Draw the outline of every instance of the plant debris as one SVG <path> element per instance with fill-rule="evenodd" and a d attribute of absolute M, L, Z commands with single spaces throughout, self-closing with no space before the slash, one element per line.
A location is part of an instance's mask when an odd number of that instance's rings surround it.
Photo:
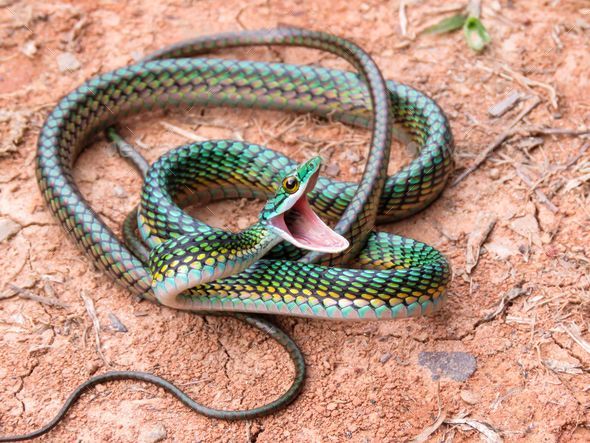
<path fill-rule="evenodd" d="M 342 323 L 276 316 L 276 321 L 304 351 L 310 375 L 301 397 L 282 412 L 251 421 L 216 422 L 193 412 L 160 390 L 130 381 L 111 383 L 90 390 L 63 423 L 44 438 L 48 441 L 138 441 L 162 424 L 166 441 L 363 441 L 483 441 L 486 437 L 478 429 L 509 441 L 586 441 L 590 387 L 590 334 L 588 326 L 590 280 L 589 243 L 590 149 L 582 149 L 590 140 L 590 60 L 587 49 L 590 8 L 577 2 L 528 0 L 482 1 L 480 18 L 493 40 L 480 55 L 467 48 L 462 28 L 453 33 L 427 36 L 420 31 L 454 14 L 468 15 L 467 0 L 447 2 L 404 1 L 406 36 L 402 35 L 398 2 L 361 2 L 356 10 L 344 2 L 257 1 L 249 5 L 229 0 L 210 7 L 201 2 L 61 3 L 11 0 L 0 12 L 0 218 L 11 218 L 21 229 L 0 242 L 0 355 L 0 411 L 2 434 L 26 432 L 45 422 L 78 383 L 109 369 L 97 353 L 95 332 L 99 331 L 101 352 L 119 369 L 152 372 L 165 377 L 205 405 L 221 409 L 247 409 L 271 402 L 288 389 L 294 372 L 288 356 L 274 340 L 231 318 L 194 315 L 143 302 L 98 271 L 51 216 L 35 178 L 37 139 L 45 118 L 62 97 L 92 77 L 120 68 L 183 38 L 237 29 L 238 12 L 246 29 L 264 28 L 283 22 L 308 29 L 327 29 L 358 44 L 375 58 L 386 79 L 414 86 L 435 99 L 449 118 L 455 141 L 456 176 L 468 172 L 459 186 L 449 187 L 427 209 L 414 216 L 374 228 L 421 241 L 443 252 L 453 267 L 448 300 L 434 316 L 400 321 Z M 151 164 L 172 147 L 197 140 L 240 139 L 270 147 L 300 162 L 316 154 L 339 167 L 335 179 L 357 184 L 367 160 L 370 131 L 319 118 L 279 111 L 182 105 L 165 111 L 143 112 L 117 121 Z M 138 202 L 142 181 L 98 133 L 77 159 L 74 176 L 82 194 L 118 237 L 125 217 Z M 295 48 L 235 48 L 203 56 L 288 63 L 354 70 L 333 54 Z M 237 231 L 256 221 L 263 201 L 243 199 L 186 208 L 191 214 L 216 227 Z M 420 352 L 464 352 L 476 358 L 477 370 L 465 383 L 445 378 L 432 382 L 430 370 L 417 364 Z M 499 219 L 480 249 L 478 262 L 469 275 L 465 274 L 466 245 L 479 212 L 493 212 Z M 409 164 L 419 144 L 392 143 L 390 175 Z M 528 213 L 537 218 L 541 247 L 513 230 L 510 223 Z M 517 90 L 522 98 L 501 116 L 489 116 L 488 109 Z M 62 52 L 71 52 L 81 65 L 78 70 L 61 72 L 56 59 Z M 93 302 L 100 330 L 94 324 L 80 297 L 82 288 Z M 365 124 L 356 94 L 343 98 Z M 45 300 L 31 301 L 10 288 L 11 283 Z M 560 211 L 555 213 L 539 200 L 538 188 Z M 113 313 L 129 332 L 124 332 L 109 315 Z M 64 308 L 42 302 L 48 299 L 69 306 Z M 483 152 L 506 131 L 499 144 Z M 515 165 L 531 180 L 526 184 Z"/>
<path fill-rule="evenodd" d="M 108 315 L 109 319 L 111 322 L 111 326 L 115 331 L 124 333 L 129 332 L 127 328 L 119 319 L 114 313 L 109 313 Z"/>
<path fill-rule="evenodd" d="M 465 272 L 469 275 L 473 269 L 478 264 L 481 247 L 496 224 L 498 218 L 494 213 L 488 212 L 480 212 L 476 220 L 474 228 L 469 235 L 467 243 Z"/>
<path fill-rule="evenodd" d="M 495 309 L 491 312 L 487 314 L 481 319 L 476 322 L 474 326 L 476 328 L 482 324 L 493 320 L 499 316 L 505 313 L 506 310 L 515 299 L 521 296 L 529 293 L 529 291 L 522 288 L 522 286 L 517 286 L 512 288 L 502 296 L 500 302 Z"/>
<path fill-rule="evenodd" d="M 500 117 L 515 107 L 523 98 L 522 94 L 514 90 L 499 102 L 495 104 L 488 109 L 488 114 L 493 117 L 496 118 Z"/>
<path fill-rule="evenodd" d="M 451 419 L 446 419 L 444 423 L 454 425 L 462 425 L 467 426 L 479 432 L 483 437 L 486 443 L 502 443 L 503 440 L 500 434 L 494 427 L 489 424 L 485 422 L 467 418 L 449 418 Z"/>
<path fill-rule="evenodd" d="M 15 294 L 23 298 L 41 303 L 46 305 L 58 307 L 63 308 L 69 308 L 69 305 L 62 302 L 56 299 L 40 296 L 28 290 L 12 284 L 8 286 L 13 290 Z"/>
<path fill-rule="evenodd" d="M 102 351 L 100 335 L 100 325 L 92 299 L 88 297 L 83 291 L 79 294 L 83 301 L 87 312 L 92 322 L 94 333 L 96 350 L 99 355 L 103 361 L 107 366 L 111 366 L 111 364 Z"/>

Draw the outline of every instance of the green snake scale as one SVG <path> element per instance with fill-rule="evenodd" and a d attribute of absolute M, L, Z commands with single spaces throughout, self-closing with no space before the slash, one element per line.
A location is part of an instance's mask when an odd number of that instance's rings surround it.
<path fill-rule="evenodd" d="M 152 301 L 163 301 L 153 293 L 161 276 L 174 278 L 183 265 L 181 258 L 203 270 L 220 265 L 219 245 L 236 235 L 210 227 L 188 216 L 177 202 L 187 192 L 201 204 L 215 200 L 239 197 L 272 198 L 286 172 L 298 167 L 293 160 L 268 148 L 240 141 L 211 141 L 179 147 L 162 156 L 146 173 L 138 216 L 131 215 L 125 242 L 121 241 L 89 206 L 73 180 L 72 171 L 78 156 L 94 136 L 126 115 L 156 108 L 170 108 L 182 105 L 240 107 L 305 112 L 372 129 L 372 136 L 365 170 L 359 183 L 346 183 L 320 177 L 308 198 L 318 215 L 336 222 L 334 231 L 349 240 L 350 247 L 339 253 L 306 252 L 283 241 L 236 275 L 195 286 L 177 296 L 177 307 L 190 310 L 230 312 L 272 335 L 286 348 L 296 365 L 296 379 L 286 395 L 268 405 L 245 411 L 217 411 L 197 404 L 170 383 L 154 375 L 128 371 L 111 372 L 86 381 L 70 397 L 53 421 L 39 430 L 27 435 L 0 438 L 4 441 L 31 438 L 52 429 L 82 392 L 95 384 L 120 378 L 134 378 L 158 384 L 198 411 L 214 417 L 233 419 L 267 414 L 293 400 L 302 386 L 304 370 L 302 355 L 290 338 L 264 319 L 239 312 L 280 314 L 343 319 L 394 319 L 431 313 L 442 304 L 451 269 L 443 255 L 424 243 L 373 230 L 375 224 L 402 219 L 426 207 L 442 192 L 452 168 L 453 141 L 449 123 L 436 102 L 414 88 L 391 81 L 385 82 L 372 59 L 354 43 L 325 33 L 289 28 L 205 36 L 162 49 L 140 63 L 97 76 L 64 97 L 45 121 L 38 141 L 37 174 L 40 189 L 53 214 L 92 260 L 130 291 Z M 267 44 L 316 48 L 341 56 L 357 69 L 358 73 L 308 66 L 195 57 L 219 49 Z M 387 166 L 394 125 L 420 147 L 419 155 L 400 171 L 387 177 Z M 256 249 L 259 235 L 242 238 L 241 247 Z M 224 267 L 238 266 L 241 254 L 222 259 Z M 136 220 L 147 249 L 133 236 Z"/>
<path fill-rule="evenodd" d="M 385 319 L 419 315 L 431 312 L 437 307 L 444 292 L 448 270 L 446 262 L 439 252 L 424 243 L 384 232 L 374 232 L 369 235 L 366 245 L 357 258 L 358 268 L 343 269 L 300 262 L 302 251 L 285 242 L 237 275 L 190 287 L 175 307 L 182 309 L 254 311 L 316 317 L 351 319 Z M 193 144 L 174 150 L 163 156 L 151 167 L 146 178 L 140 205 L 140 230 L 154 252 L 152 256 L 158 255 L 158 248 L 165 250 L 167 257 L 159 262 L 152 262 L 152 272 L 156 285 L 164 279 L 162 274 L 168 272 L 173 286 L 178 268 L 197 264 L 200 271 L 209 260 L 212 273 L 218 261 L 216 244 L 234 238 L 236 234 L 212 228 L 189 217 L 175 202 L 179 196 L 187 194 L 201 205 L 212 200 L 240 197 L 265 198 L 273 194 L 285 171 L 294 169 L 297 165 L 286 156 L 260 146 L 237 141 L 217 141 Z M 337 220 L 355 192 L 356 184 L 321 178 L 309 196 L 313 207 L 323 216 Z M 266 230 L 255 225 L 241 234 L 247 237 L 243 249 L 261 243 Z M 236 260 L 245 258 L 223 259 L 224 266 L 232 266 Z M 238 183 L 239 187 L 231 186 L 219 187 L 220 183 Z"/>

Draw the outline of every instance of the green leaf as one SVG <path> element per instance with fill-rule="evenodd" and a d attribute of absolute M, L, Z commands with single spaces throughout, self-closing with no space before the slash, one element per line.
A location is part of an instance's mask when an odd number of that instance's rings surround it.
<path fill-rule="evenodd" d="M 427 28 L 422 32 L 425 34 L 435 34 L 448 33 L 459 29 L 463 27 L 467 20 L 467 16 L 463 14 L 459 14 L 446 18 L 442 20 L 438 23 Z"/>
<path fill-rule="evenodd" d="M 468 45 L 471 49 L 477 52 L 481 52 L 490 41 L 491 43 L 491 39 L 486 29 L 482 23 L 478 18 L 474 17 L 468 17 L 465 22 L 463 28 L 465 34 L 465 38 Z"/>

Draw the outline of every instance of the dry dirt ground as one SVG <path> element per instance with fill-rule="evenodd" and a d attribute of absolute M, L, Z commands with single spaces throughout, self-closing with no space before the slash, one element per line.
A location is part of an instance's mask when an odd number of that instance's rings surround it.
<path fill-rule="evenodd" d="M 420 88 L 436 99 L 449 116 L 457 143 L 457 176 L 538 97 L 540 103 L 515 124 L 519 129 L 480 166 L 423 213 L 384 229 L 424 241 L 442 250 L 453 263 L 454 276 L 446 309 L 435 317 L 403 321 L 350 323 L 281 318 L 276 320 L 299 343 L 307 359 L 308 375 L 304 391 L 291 407 L 267 418 L 235 423 L 207 419 L 193 413 L 157 387 L 125 381 L 101 386 L 87 394 L 45 441 L 326 441 L 407 441 L 435 425 L 429 441 L 499 441 L 590 441 L 590 324 L 588 320 L 590 297 L 590 150 L 583 151 L 589 138 L 529 132 L 530 127 L 585 129 L 590 125 L 590 1 L 484 1 L 483 18 L 493 42 L 480 56 L 466 46 L 461 33 L 413 38 L 422 28 L 452 13 L 449 2 L 406 1 L 407 31 L 403 37 L 398 1 L 368 0 L 362 3 L 339 1 L 172 1 L 168 4 L 139 0 L 125 4 L 113 1 L 52 2 L 0 0 L 0 214 L 3 236 L 0 246 L 0 435 L 29 431 L 50 420 L 69 392 L 88 377 L 111 368 L 153 371 L 182 385 L 201 402 L 221 408 L 252 407 L 272 400 L 289 385 L 293 372 L 287 356 L 274 342 L 233 319 L 201 317 L 139 302 L 96 270 L 64 234 L 41 199 L 34 176 L 35 143 L 42 122 L 59 98 L 93 75 L 120 67 L 166 44 L 197 35 L 244 28 L 252 29 L 287 24 L 328 31 L 352 39 L 372 54 L 386 76 Z M 277 112 L 199 110 L 128 119 L 126 134 L 152 162 L 164 151 L 187 140 L 177 128 L 209 138 L 236 137 L 268 144 L 301 160 L 319 152 L 327 161 L 326 173 L 345 179 L 359 179 L 366 153 L 368 132 Z M 76 176 L 84 195 L 115 230 L 138 200 L 139 179 L 101 138 L 80 159 Z M 462 351 L 476 357 L 477 369 L 466 381 L 434 380 L 429 370 L 418 363 L 421 351 Z M 347 67 L 332 56 L 308 50 L 263 48 L 249 52 L 235 51 L 228 56 Z M 196 213 L 217 226 L 244 227 L 254 219 L 259 203 L 222 203 Z M 492 118 L 487 110 L 516 91 L 526 98 L 502 117 Z M 101 358 L 95 345 L 95 330 L 81 295 L 93 301 L 100 325 Z M 11 284 L 46 298 L 57 299 L 62 306 L 49 305 L 15 295 Z M 467 274 L 467 259 L 483 241 L 478 264 Z M 406 151 L 396 144 L 392 170 L 408 159 Z M 128 332 L 117 332 L 115 316 Z M 490 225 L 490 236 L 478 235 Z"/>

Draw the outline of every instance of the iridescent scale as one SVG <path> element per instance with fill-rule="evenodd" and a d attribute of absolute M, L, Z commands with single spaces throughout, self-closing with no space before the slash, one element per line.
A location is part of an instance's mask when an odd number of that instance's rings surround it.
<path fill-rule="evenodd" d="M 40 187 L 53 213 L 85 252 L 121 284 L 140 295 L 153 301 L 152 280 L 161 270 L 148 268 L 118 239 L 82 197 L 71 176 L 74 163 L 91 136 L 123 116 L 154 108 L 169 108 L 181 105 L 244 107 L 314 113 L 373 130 L 366 170 L 359 184 L 320 179 L 309 201 L 321 216 L 338 221 L 335 230 L 347 237 L 353 247 L 341 256 L 310 255 L 302 257 L 301 251 L 284 244 L 275 247 L 269 256 L 237 276 L 193 288 L 183 296 L 191 309 L 258 312 L 336 318 L 397 318 L 427 313 L 440 306 L 450 274 L 448 263 L 440 253 L 423 243 L 384 233 L 373 232 L 374 223 L 396 220 L 410 215 L 429 205 L 442 191 L 452 167 L 453 141 L 448 121 L 436 103 L 418 90 L 391 81 L 384 83 L 373 61 L 350 42 L 322 33 L 292 29 L 275 30 L 205 37 L 162 51 L 150 60 L 96 77 L 63 98 L 45 122 L 38 141 L 37 174 Z M 153 236 L 165 239 L 181 234 L 208 233 L 216 231 L 186 215 L 174 202 L 179 190 L 188 186 L 202 198 L 217 199 L 240 196 L 265 198 L 272 192 L 282 171 L 294 165 L 294 161 L 272 150 L 244 142 L 222 141 L 182 147 L 165 155 L 148 175 L 142 201 L 142 220 Z M 257 44 L 275 44 L 309 46 L 339 54 L 365 73 L 361 76 L 350 72 L 306 66 L 206 58 L 155 58 L 186 57 L 222 48 Z M 390 178 L 385 175 L 389 151 L 392 119 L 406 131 L 420 148 L 419 156 Z M 167 177 L 165 170 L 176 170 L 177 176 Z M 199 247 L 207 247 L 207 234 Z M 183 254 L 191 254 L 189 244 Z"/>

